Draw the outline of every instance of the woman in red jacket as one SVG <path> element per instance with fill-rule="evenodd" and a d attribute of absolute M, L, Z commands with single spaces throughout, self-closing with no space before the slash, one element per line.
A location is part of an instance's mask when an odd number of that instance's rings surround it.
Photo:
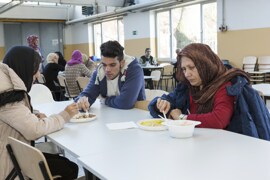
<path fill-rule="evenodd" d="M 149 107 L 151 113 L 153 116 L 153 108 L 158 113 L 164 112 L 169 115 L 169 117 L 175 120 L 180 119 L 186 119 L 199 121 L 203 122 L 200 127 L 225 129 L 228 125 L 233 114 L 234 97 L 227 95 L 226 86 L 230 86 L 231 84 L 230 80 L 239 75 L 246 77 L 248 79 L 246 73 L 239 69 L 234 68 L 227 70 L 218 56 L 212 51 L 208 45 L 198 43 L 194 43 L 185 47 L 178 55 L 178 71 L 177 77 L 180 81 L 182 87 L 175 90 L 174 93 L 158 98 L 150 103 L 150 106 L 154 104 L 155 108 Z M 184 106 L 178 100 L 186 95 L 186 105 Z M 187 90 L 182 90 L 184 85 Z"/>

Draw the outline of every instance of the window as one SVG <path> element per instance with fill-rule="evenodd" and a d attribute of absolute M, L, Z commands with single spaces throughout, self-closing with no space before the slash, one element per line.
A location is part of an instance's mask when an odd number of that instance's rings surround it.
<path fill-rule="evenodd" d="M 213 3 L 201 4 L 196 4 L 172 9 L 161 12 L 157 12 L 157 28 L 158 50 L 158 58 L 170 58 L 175 60 L 176 57 L 175 52 L 175 48 L 182 48 L 191 43 L 198 42 L 204 43 L 209 45 L 216 52 L 217 40 L 217 25 L 216 21 L 217 17 L 216 10 L 216 2 Z"/>
<path fill-rule="evenodd" d="M 123 19 L 118 19 L 116 20 L 108 21 L 100 23 L 94 24 L 94 43 L 95 54 L 96 56 L 100 56 L 100 45 L 105 42 L 111 40 L 117 40 L 123 47 L 124 45 L 124 32 Z"/>

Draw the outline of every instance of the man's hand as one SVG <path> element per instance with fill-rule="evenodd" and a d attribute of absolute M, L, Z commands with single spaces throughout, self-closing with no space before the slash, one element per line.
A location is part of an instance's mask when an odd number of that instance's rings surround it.
<path fill-rule="evenodd" d="M 88 97 L 84 96 L 80 98 L 77 102 L 78 108 L 81 110 L 85 111 L 85 112 L 89 110 L 90 106 L 90 104 L 88 100 Z"/>

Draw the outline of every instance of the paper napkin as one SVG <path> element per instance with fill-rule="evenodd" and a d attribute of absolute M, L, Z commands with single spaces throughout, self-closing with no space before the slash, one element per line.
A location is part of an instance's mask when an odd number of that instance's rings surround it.
<path fill-rule="evenodd" d="M 128 129 L 133 128 L 137 128 L 137 126 L 134 122 L 130 121 L 129 122 L 113 123 L 109 123 L 105 125 L 109 128 L 107 129 L 113 130 Z"/>

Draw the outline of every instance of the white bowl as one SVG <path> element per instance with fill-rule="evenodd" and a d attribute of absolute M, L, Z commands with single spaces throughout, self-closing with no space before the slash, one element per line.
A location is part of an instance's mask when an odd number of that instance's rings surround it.
<path fill-rule="evenodd" d="M 169 120 L 163 123 L 164 125 L 168 126 L 169 131 L 169 135 L 172 137 L 177 138 L 185 138 L 192 137 L 193 135 L 194 130 L 195 126 L 200 124 L 202 123 L 198 121 L 186 120 Z"/>

